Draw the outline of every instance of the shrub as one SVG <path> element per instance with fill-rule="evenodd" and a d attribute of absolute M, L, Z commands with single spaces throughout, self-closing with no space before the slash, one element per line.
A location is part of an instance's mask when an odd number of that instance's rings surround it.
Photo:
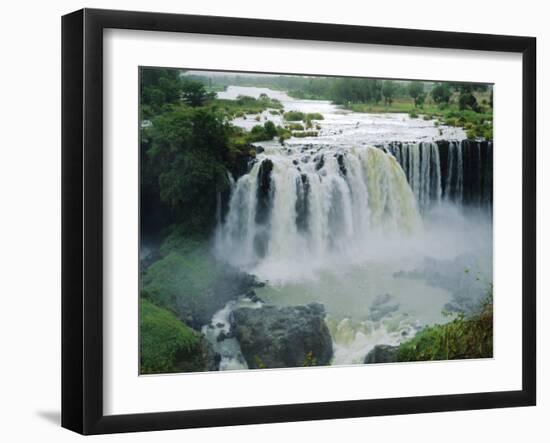
<path fill-rule="evenodd" d="M 316 137 L 318 134 L 318 132 L 314 131 L 299 131 L 291 133 L 293 136 L 298 138 L 311 137 Z"/>
<path fill-rule="evenodd" d="M 467 317 L 461 312 L 457 317 L 447 324 L 428 327 L 419 332 L 414 338 L 401 344 L 397 352 L 397 361 L 415 361 L 461 359 L 476 358 L 490 358 L 493 354 L 493 313 L 492 290 L 486 300 L 481 303 L 479 313 L 471 317 Z"/>
<path fill-rule="evenodd" d="M 295 130 L 302 131 L 304 130 L 304 126 L 302 124 L 298 123 L 292 123 L 285 126 L 290 130 Z"/>
<path fill-rule="evenodd" d="M 309 113 L 306 115 L 306 119 L 313 120 L 324 120 L 324 116 L 320 113 Z"/>
<path fill-rule="evenodd" d="M 305 115 L 303 112 L 295 111 L 284 112 L 284 119 L 288 121 L 301 121 L 305 119 Z"/>
<path fill-rule="evenodd" d="M 199 334 L 181 322 L 170 312 L 155 305 L 146 299 L 140 298 L 140 373 L 145 374 L 174 372 L 182 369 L 178 365 L 178 360 L 187 360 L 187 371 L 194 371 L 204 370 L 204 366 L 196 357 L 200 357 L 201 338 Z"/>

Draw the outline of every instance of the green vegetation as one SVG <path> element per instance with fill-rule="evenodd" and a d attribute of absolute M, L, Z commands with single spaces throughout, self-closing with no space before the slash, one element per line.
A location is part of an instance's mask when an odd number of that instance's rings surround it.
<path fill-rule="evenodd" d="M 424 83 L 419 81 L 411 81 L 409 83 L 408 90 L 409 94 L 412 98 L 416 107 L 422 107 L 426 98 L 424 91 Z"/>
<path fill-rule="evenodd" d="M 287 121 L 301 121 L 305 120 L 306 115 L 303 112 L 295 111 L 284 112 L 284 119 Z"/>
<path fill-rule="evenodd" d="M 161 250 L 162 258 L 147 268 L 141 278 L 141 296 L 177 314 L 179 318 L 189 325 L 198 327 L 208 322 L 217 304 L 215 300 L 215 284 L 221 276 L 221 269 L 217 263 L 211 255 L 207 244 L 199 239 L 192 239 L 184 232 L 174 230 L 163 243 Z"/>
<path fill-rule="evenodd" d="M 278 113 L 283 107 L 281 103 L 278 100 L 272 99 L 264 95 L 259 97 L 258 99 L 248 96 L 239 96 L 236 100 L 222 99 L 214 99 L 209 101 L 206 106 L 217 109 L 223 112 L 229 119 L 237 117 L 241 117 L 247 114 L 258 114 L 266 110 L 273 114 Z"/>
<path fill-rule="evenodd" d="M 432 98 L 435 103 L 439 105 L 443 105 L 443 106 L 448 104 L 451 97 L 452 93 L 451 89 L 448 83 L 438 83 L 432 88 L 431 93 Z"/>
<path fill-rule="evenodd" d="M 200 371 L 205 369 L 204 363 L 201 359 L 201 340 L 200 335 L 177 319 L 172 313 L 155 305 L 147 300 L 140 298 L 140 373 L 145 374 L 177 372 L 182 370 L 189 371 Z"/>
<path fill-rule="evenodd" d="M 312 351 L 310 351 L 306 354 L 303 365 L 305 367 L 310 367 L 317 366 L 317 360 L 314 356 Z"/>
<path fill-rule="evenodd" d="M 295 137 L 301 138 L 308 137 L 314 137 L 318 136 L 318 132 L 316 131 L 296 131 L 298 132 L 294 132 L 291 134 Z"/>
<path fill-rule="evenodd" d="M 346 108 L 358 112 L 384 113 L 389 112 L 410 113 L 414 115 L 429 115 L 438 118 L 442 124 L 464 127 L 469 138 L 479 138 L 492 139 L 492 120 L 493 92 L 491 86 L 480 84 L 442 82 L 402 81 L 354 78 L 305 77 L 291 76 L 242 76 L 229 74 L 216 80 L 223 84 L 266 87 L 288 91 L 289 95 L 297 98 L 329 100 Z M 313 125 L 304 114 L 290 111 L 284 116 L 287 121 L 303 121 L 307 129 L 311 129 Z M 461 113 L 458 119 L 448 114 L 457 112 Z M 474 116 L 471 111 L 480 115 Z"/>
<path fill-rule="evenodd" d="M 186 224 L 191 232 L 205 232 L 212 228 L 217 193 L 226 190 L 228 186 L 226 167 L 230 162 L 230 138 L 232 131 L 223 114 L 215 110 L 203 107 L 191 107 L 182 105 L 160 114 L 152 119 L 152 126 L 142 130 L 142 149 L 146 150 L 142 158 L 144 179 L 141 186 L 151 186 L 145 192 L 157 192 L 161 202 L 169 209 L 174 222 Z"/>
<path fill-rule="evenodd" d="M 382 87 L 382 94 L 384 98 L 384 104 L 390 107 L 394 99 L 398 89 L 397 85 L 394 81 L 388 80 L 384 80 Z"/>
<path fill-rule="evenodd" d="M 306 120 L 323 120 L 324 118 L 324 117 L 321 113 L 315 112 L 317 113 L 307 113 L 306 116 Z"/>
<path fill-rule="evenodd" d="M 424 328 L 412 339 L 401 344 L 397 351 L 397 361 L 414 361 L 483 358 L 490 358 L 493 354 L 493 303 L 491 294 L 481 305 L 478 314 L 468 317 L 461 313 L 449 323 Z"/>
<path fill-rule="evenodd" d="M 268 110 L 274 113 L 280 113 L 283 107 L 280 102 L 262 94 L 258 99 L 247 96 L 240 96 L 235 100 L 219 100 L 208 89 L 219 89 L 220 85 L 211 81 L 201 82 L 199 78 L 183 75 L 183 71 L 176 69 L 142 68 L 140 72 L 140 117 L 149 122 L 141 127 L 141 189 L 143 212 L 149 214 L 161 214 L 162 228 L 166 229 L 172 224 L 184 226 L 188 235 L 208 235 L 214 227 L 217 196 L 228 191 L 228 171 L 240 170 L 250 156 L 256 155 L 252 142 L 268 140 L 278 137 L 283 140 L 289 137 L 288 132 L 270 122 L 256 126 L 249 132 L 231 124 L 232 118 L 254 114 L 259 122 L 261 112 Z"/>
<path fill-rule="evenodd" d="M 300 123 L 291 123 L 285 126 L 285 127 L 290 130 L 293 131 L 302 131 L 305 129 L 303 125 Z"/>

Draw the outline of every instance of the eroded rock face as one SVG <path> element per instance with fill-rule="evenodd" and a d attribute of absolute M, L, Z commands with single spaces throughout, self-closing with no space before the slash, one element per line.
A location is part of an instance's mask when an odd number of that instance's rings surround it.
<path fill-rule="evenodd" d="M 241 349 L 249 368 L 273 368 L 329 365 L 333 353 L 332 340 L 328 328 L 324 321 L 326 313 L 323 305 L 315 303 L 304 306 L 292 306 L 286 307 L 264 306 L 255 309 L 249 308 L 241 308 L 232 312 L 231 321 L 231 332 L 239 341 Z"/>

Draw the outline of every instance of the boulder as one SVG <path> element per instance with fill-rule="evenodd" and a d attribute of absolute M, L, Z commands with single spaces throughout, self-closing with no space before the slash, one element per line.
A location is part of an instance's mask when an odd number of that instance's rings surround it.
<path fill-rule="evenodd" d="M 376 363 L 384 363 L 397 362 L 397 352 L 400 346 L 382 345 L 376 345 L 366 356 L 364 362 L 365 364 Z"/>
<path fill-rule="evenodd" d="M 239 308 L 232 312 L 231 319 L 231 332 L 237 339 L 249 368 L 272 368 L 328 365 L 333 355 L 332 340 L 327 326 L 324 319 L 326 314 L 323 305 L 315 303 L 303 306 L 278 307 L 265 305 L 260 308 Z"/>

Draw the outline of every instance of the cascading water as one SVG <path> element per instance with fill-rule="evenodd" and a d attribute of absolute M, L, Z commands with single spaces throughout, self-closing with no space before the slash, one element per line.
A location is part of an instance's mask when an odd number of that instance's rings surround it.
<path fill-rule="evenodd" d="M 424 212 L 441 203 L 442 200 L 460 205 L 490 209 L 492 205 L 492 142 L 463 140 L 461 141 L 448 141 L 405 143 L 389 143 L 382 147 L 395 157 L 405 172 L 408 181 L 416 197 L 420 210 Z"/>
<path fill-rule="evenodd" d="M 393 156 L 373 147 L 362 147 L 343 149 L 320 148 L 312 149 L 304 146 L 298 149 L 267 148 L 250 170 L 235 183 L 229 204 L 229 211 L 216 237 L 216 250 L 219 256 L 236 266 L 248 269 L 263 262 L 274 263 L 321 259 L 327 255 L 353 253 L 369 246 L 369 238 L 374 232 L 392 234 L 410 234 L 422 226 L 414 195 L 403 171 Z"/>
<path fill-rule="evenodd" d="M 420 209 L 424 211 L 433 205 L 437 205 L 440 201 L 442 196 L 441 175 L 439 149 L 436 143 L 419 142 L 421 143 L 393 143 L 388 145 L 387 148 L 397 159 L 405 173 L 416 198 Z"/>

